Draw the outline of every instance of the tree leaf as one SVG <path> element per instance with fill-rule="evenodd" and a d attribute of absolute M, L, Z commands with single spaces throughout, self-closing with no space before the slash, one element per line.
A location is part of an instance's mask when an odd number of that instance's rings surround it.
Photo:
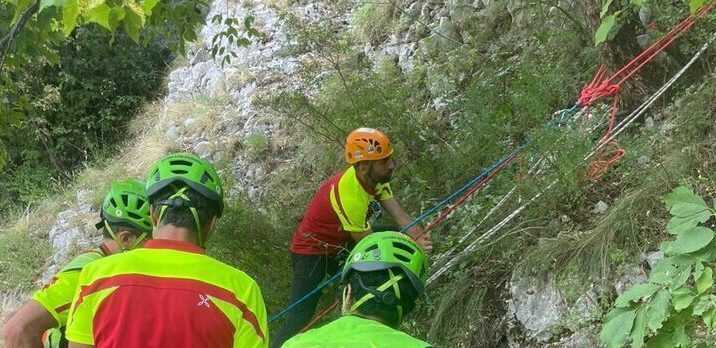
<path fill-rule="evenodd" d="M 671 295 L 668 289 L 661 289 L 652 296 L 647 307 L 646 315 L 648 328 L 653 332 L 657 332 L 661 328 L 664 321 L 668 316 L 671 307 L 670 304 Z"/>
<path fill-rule="evenodd" d="M 635 348 L 641 348 L 644 344 L 644 340 L 646 328 L 646 311 L 644 307 L 642 307 L 637 310 L 631 334 L 632 344 L 631 346 Z"/>
<path fill-rule="evenodd" d="M 667 224 L 667 232 L 671 234 L 676 235 L 680 234 L 698 225 L 700 221 L 698 217 L 691 216 L 689 217 L 683 217 L 673 216 Z"/>
<path fill-rule="evenodd" d="M 689 189 L 683 186 L 681 186 L 673 190 L 672 193 L 666 196 L 664 200 L 671 214 L 675 216 L 686 217 L 704 213 L 704 211 L 708 211 L 709 213 L 707 217 L 700 222 L 706 221 L 710 215 L 710 209 L 702 198 L 695 194 Z"/>
<path fill-rule="evenodd" d="M 41 0 L 40 3 L 39 10 L 38 8 L 38 13 L 42 12 L 45 8 L 53 6 L 57 7 L 61 7 L 65 5 L 65 4 L 69 0 Z"/>
<path fill-rule="evenodd" d="M 616 19 L 619 13 L 619 12 L 608 16 L 603 19 L 600 25 L 595 33 L 595 46 L 606 41 L 610 32 L 614 27 L 616 23 Z"/>
<path fill-rule="evenodd" d="M 685 347 L 689 347 L 691 343 L 690 337 L 686 334 L 685 321 L 682 316 L 670 317 L 660 331 L 652 338 L 647 342 L 646 347 L 649 348 L 666 348 Z"/>
<path fill-rule="evenodd" d="M 89 22 L 94 22 L 107 29 L 113 31 L 117 26 L 113 27 L 110 22 L 110 18 L 111 8 L 105 4 L 100 5 L 95 7 L 87 12 L 82 16 Z"/>
<path fill-rule="evenodd" d="M 598 337 L 607 348 L 615 348 L 623 346 L 629 335 L 633 326 L 637 310 L 624 308 L 615 308 L 607 314 L 604 325 Z"/>
<path fill-rule="evenodd" d="M 705 296 L 700 296 L 695 302 L 692 313 L 694 315 L 700 316 L 706 311 L 714 306 L 714 304 L 711 299 L 709 295 L 703 295 Z"/>
<path fill-rule="evenodd" d="M 632 288 L 625 292 L 616 299 L 615 304 L 616 307 L 625 307 L 629 305 L 631 301 L 633 301 L 651 296 L 662 287 L 658 284 L 648 283 L 643 284 L 638 284 L 632 287 Z"/>
<path fill-rule="evenodd" d="M 143 12 L 141 14 L 135 12 L 136 8 L 125 6 L 125 17 L 123 22 L 124 24 L 124 28 L 127 33 L 134 42 L 139 42 L 140 29 L 144 26 L 145 20 Z"/>
<path fill-rule="evenodd" d="M 712 307 L 705 311 L 702 315 L 702 317 L 706 326 L 710 329 L 713 329 L 716 322 L 716 307 L 712 306 Z"/>
<path fill-rule="evenodd" d="M 690 14 L 696 14 L 700 8 L 704 5 L 706 1 L 704 0 L 690 0 L 689 3 Z"/>
<path fill-rule="evenodd" d="M 613 1 L 614 0 L 606 0 L 602 6 L 600 13 L 600 18 L 604 18 L 604 17 L 608 11 L 609 8 Z"/>
<path fill-rule="evenodd" d="M 159 2 L 161 0 L 142 0 L 141 2 L 141 6 L 146 16 L 151 16 L 154 8 Z"/>
<path fill-rule="evenodd" d="M 713 271 L 710 267 L 706 267 L 701 274 L 695 281 L 696 290 L 698 294 L 701 294 L 713 286 Z"/>
<path fill-rule="evenodd" d="M 246 16 L 244 19 L 244 26 L 246 30 L 251 29 L 254 21 L 254 17 L 252 16 Z"/>
<path fill-rule="evenodd" d="M 241 37 L 243 38 L 238 39 L 236 43 L 237 43 L 237 46 L 241 47 L 245 47 L 250 45 L 252 43 L 247 38 Z"/>
<path fill-rule="evenodd" d="M 676 311 L 679 312 L 684 309 L 689 307 L 693 302 L 697 295 L 694 291 L 685 286 L 684 286 L 672 291 L 672 302 Z"/>
<path fill-rule="evenodd" d="M 69 36 L 74 29 L 77 23 L 77 18 L 79 15 L 79 6 L 77 0 L 70 0 L 62 7 L 63 27 L 62 31 L 65 36 Z"/>
<path fill-rule="evenodd" d="M 700 226 L 696 226 L 678 235 L 676 241 L 664 243 L 666 246 L 665 252 L 669 254 L 685 254 L 697 251 L 706 246 L 712 241 L 715 235 L 713 231 L 708 228 Z"/>
<path fill-rule="evenodd" d="M 17 22 L 28 7 L 32 4 L 33 0 L 18 0 L 10 2 L 13 3 L 15 7 L 15 12 L 13 18 L 10 23 L 10 27 L 11 26 L 17 23 Z"/>

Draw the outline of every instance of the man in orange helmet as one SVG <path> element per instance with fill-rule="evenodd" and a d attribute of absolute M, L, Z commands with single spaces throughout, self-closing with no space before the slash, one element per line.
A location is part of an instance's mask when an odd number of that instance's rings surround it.
<path fill-rule="evenodd" d="M 381 211 L 385 211 L 401 228 L 410 224 L 413 220 L 405 211 L 394 197 L 389 183 L 395 170 L 395 163 L 392 157 L 393 149 L 387 136 L 378 130 L 369 128 L 358 128 L 347 136 L 345 148 L 345 159 L 352 166 L 324 182 L 312 199 L 295 233 L 290 247 L 293 271 L 293 281 L 291 291 L 292 302 L 296 301 L 318 286 L 327 275 L 332 275 L 340 270 L 338 253 L 359 241 L 373 231 L 371 224 Z M 308 323 L 315 311 L 321 293 L 319 293 L 306 300 L 288 315 L 283 326 L 272 343 L 272 347 L 279 347 Z M 432 251 L 432 243 L 428 233 L 417 242 L 427 252 Z M 406 230 L 408 234 L 415 238 L 422 234 L 421 226 L 415 225 Z"/>

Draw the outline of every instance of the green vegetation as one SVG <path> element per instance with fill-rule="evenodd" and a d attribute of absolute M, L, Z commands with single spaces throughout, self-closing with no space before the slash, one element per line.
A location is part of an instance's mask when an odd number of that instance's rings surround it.
<path fill-rule="evenodd" d="M 678 187 L 663 200 L 672 215 L 666 230 L 677 238 L 663 243 L 660 248 L 666 257 L 654 265 L 649 277 L 649 282 L 636 285 L 619 296 L 614 303 L 615 307 L 606 316 L 600 338 L 607 347 L 620 347 L 628 343 L 633 347 L 690 346 L 698 341 L 697 332 L 701 323 L 705 324 L 706 332 L 710 332 L 716 324 L 716 297 L 710 290 L 713 286 L 713 270 L 711 266 L 716 258 L 714 238 L 716 234 L 709 228 L 701 225 L 716 215 L 716 210 L 709 207 L 703 199 L 685 187 Z"/>
<path fill-rule="evenodd" d="M 357 8 L 354 15 L 353 24 L 355 28 L 355 32 L 360 41 L 367 43 L 378 44 L 386 39 L 390 35 L 392 27 L 392 22 L 396 13 L 397 9 L 395 4 L 390 2 L 366 2 Z"/>
<path fill-rule="evenodd" d="M 548 1 L 525 5 L 535 16 L 523 27 L 512 26 L 512 15 L 505 6 L 491 6 L 486 16 L 453 22 L 461 34 L 459 40 L 437 36 L 435 27 L 415 24 L 417 45 L 410 64 L 397 64 L 394 56 L 367 57 L 362 44 L 384 42 L 391 33 L 411 27 L 411 20 L 391 3 L 363 3 L 354 10 L 353 30 L 336 30 L 333 22 L 305 23 L 286 12 L 292 46 L 281 51 L 301 55 L 300 66 L 290 83 L 296 89 L 280 89 L 279 95 L 262 97 L 262 116 L 278 122 L 282 131 L 299 136 L 288 140 L 253 132 L 227 152 L 230 159 L 241 149 L 253 163 L 273 171 L 275 162 L 284 160 L 278 149 L 295 150 L 291 166 L 267 175 L 260 202 L 250 202 L 242 193 L 232 192 L 229 207 L 208 247 L 208 253 L 251 274 L 262 286 L 270 314 L 286 306 L 291 273 L 286 244 L 318 183 L 342 168 L 341 145 L 346 134 L 358 125 L 383 129 L 395 144 L 398 170 L 392 184 L 402 204 L 416 217 L 507 153 L 527 142 L 527 150 L 432 232 L 436 240 L 435 261 L 469 232 L 476 238 L 538 194 L 542 195 L 494 236 L 460 258 L 458 263 L 428 288 L 428 294 L 403 328 L 443 347 L 500 346 L 511 333 L 495 328 L 506 312 L 506 290 L 514 271 L 555 277 L 566 300 L 575 300 L 589 287 L 598 292 L 599 311 L 610 308 L 615 296 L 611 285 L 619 264 L 631 262 L 670 238 L 669 215 L 661 205 L 662 198 L 679 185 L 688 185 L 701 195 L 716 196 L 716 177 L 711 170 L 716 162 L 712 114 L 716 106 L 716 80 L 709 62 L 716 52 L 711 48 L 702 64 L 688 75 L 647 114 L 657 125 L 633 127 L 617 139 L 627 153 L 598 181 L 588 178 L 591 163 L 582 160 L 604 133 L 608 109 L 594 105 L 589 119 L 583 112 L 554 115 L 555 111 L 569 108 L 600 63 L 591 41 L 582 31 L 587 21 L 586 14 L 553 15 Z M 88 127 L 86 115 L 78 124 L 49 127 L 60 136 L 83 141 L 83 153 L 75 153 L 61 141 L 49 152 L 41 142 L 7 143 L 13 171 L 8 180 L 0 180 L 0 199 L 29 203 L 43 196 L 43 185 L 58 185 L 45 177 L 56 172 L 48 153 L 79 166 L 87 159 L 110 156 L 74 177 L 75 186 L 89 188 L 94 202 L 98 201 L 107 179 L 116 174 L 142 177 L 150 161 L 180 145 L 164 140 L 167 128 L 176 126 L 180 135 L 188 131 L 186 124 L 209 140 L 222 133 L 219 117 L 227 100 L 199 97 L 169 106 L 169 111 L 150 105 L 128 129 L 128 139 L 106 139 L 102 132 L 113 122 L 125 122 L 148 97 L 111 98 L 117 103 L 101 104 L 108 109 Z M 0 237 L 14 242 L 0 244 L 35 256 L 27 268 L 0 269 L 7 281 L 0 289 L 29 288 L 49 251 L 37 240 L 47 226 L 35 225 L 14 228 Z M 609 315 L 606 330 L 621 330 L 622 335 L 606 334 L 617 346 L 629 337 L 657 337 L 664 330 L 644 325 L 643 306 L 661 291 L 663 305 L 666 292 L 657 289 L 652 294 L 616 301 L 620 309 Z M 715 24 L 711 17 L 669 52 L 668 59 L 653 63 L 668 77 L 703 40 Z M 692 301 L 679 313 L 664 314 L 664 327 L 697 333 L 697 340 L 713 341 L 692 318 L 698 301 Z M 653 35 L 676 22 L 688 11 L 683 4 L 653 4 L 660 25 Z M 59 86 L 77 87 L 45 83 L 53 88 L 26 87 L 43 96 L 32 100 L 31 106 L 63 108 Z M 644 75 L 643 90 L 623 88 L 622 99 L 657 89 L 662 75 Z M 52 221 L 64 198 L 53 198 L 54 208 L 40 207 L 38 221 Z M 705 298 L 712 295 L 699 284 L 707 265 L 685 285 Z M 20 256 L 2 249 L 0 265 Z M 592 212 L 600 200 L 610 206 L 603 213 Z M 635 22 L 635 7 L 620 14 Z M 214 56 L 233 57 L 230 50 L 217 49 Z M 54 79 L 71 79 L 60 71 L 73 64 L 63 64 Z M 490 218 L 484 216 L 504 198 L 505 202 Z M 6 277 L 5 272 L 30 272 L 19 278 Z M 130 42 L 116 33 L 114 45 Z M 17 125 L 50 114 L 40 112 Z M 619 105 L 623 111 L 631 111 L 631 101 Z M 224 176 L 228 187 L 235 187 L 234 178 Z M 702 315 L 712 315 L 712 307 L 703 307 Z M 232 34 L 227 31 L 216 40 L 228 40 Z M 231 21 L 228 26 L 238 31 L 240 23 Z M 324 296 L 323 309 L 334 297 Z M 67 122 L 67 109 L 57 118 Z M 236 164 L 225 158 L 218 166 Z M 76 30 L 77 37 L 93 29 Z M 90 95 L 80 93 L 78 99 L 90 99 Z"/>

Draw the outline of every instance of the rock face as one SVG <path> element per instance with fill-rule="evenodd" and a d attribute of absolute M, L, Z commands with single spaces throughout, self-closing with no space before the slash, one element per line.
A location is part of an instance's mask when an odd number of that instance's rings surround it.
<path fill-rule="evenodd" d="M 101 239 L 101 237 L 93 225 L 92 221 L 98 221 L 98 211 L 94 209 L 91 204 L 87 199 L 87 192 L 79 189 L 76 193 L 76 200 L 72 205 L 70 209 L 60 212 L 57 219 L 49 232 L 48 237 L 54 251 L 52 257 L 50 266 L 43 273 L 40 279 L 38 279 L 38 284 L 45 284 L 58 271 L 60 267 L 69 261 L 69 259 L 79 251 L 89 249 L 97 246 Z"/>

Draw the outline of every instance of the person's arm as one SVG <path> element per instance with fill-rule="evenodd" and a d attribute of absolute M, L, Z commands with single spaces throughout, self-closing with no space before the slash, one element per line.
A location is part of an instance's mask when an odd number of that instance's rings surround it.
<path fill-rule="evenodd" d="M 406 212 L 395 198 L 392 197 L 385 200 L 379 201 L 384 211 L 402 228 L 410 224 L 414 219 Z M 422 234 L 421 238 L 416 241 L 426 253 L 430 253 L 433 247 L 430 234 L 429 232 L 424 234 L 422 228 L 417 224 L 415 224 L 406 231 L 408 235 L 415 239 Z"/>
<path fill-rule="evenodd" d="M 13 348 L 18 348 L 43 347 L 41 339 L 42 335 L 46 330 L 57 326 L 58 324 L 54 317 L 40 304 L 34 300 L 30 300 L 21 307 L 6 323 L 3 328 L 3 333 L 5 341 L 6 347 Z"/>

